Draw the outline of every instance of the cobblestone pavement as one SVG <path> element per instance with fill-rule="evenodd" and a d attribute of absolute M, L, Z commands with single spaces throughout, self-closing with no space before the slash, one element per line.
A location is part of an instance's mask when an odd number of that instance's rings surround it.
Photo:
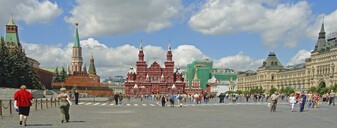
<path fill-rule="evenodd" d="M 290 112 L 288 104 L 284 101 L 279 104 L 276 112 L 269 112 L 270 109 L 265 102 L 255 102 L 243 103 L 245 102 L 219 104 L 212 100 L 209 104 L 196 105 L 192 103 L 188 103 L 182 108 L 175 107 L 175 108 L 157 106 L 156 101 L 147 100 L 133 99 L 128 102 L 126 98 L 122 106 L 117 106 L 112 103 L 104 102 L 99 102 L 81 101 L 79 105 L 72 105 L 70 112 L 71 115 L 69 123 L 61 123 L 60 120 L 58 108 L 51 108 L 43 110 L 31 110 L 31 114 L 28 120 L 28 127 L 37 128 L 51 127 L 60 128 L 106 128 L 110 127 L 131 128 L 202 128 L 207 127 L 230 128 L 258 128 L 262 127 L 269 128 L 296 128 L 300 127 L 311 128 L 318 128 L 322 127 L 327 128 L 333 128 L 337 127 L 337 113 L 336 106 L 329 106 L 325 104 L 316 109 L 308 108 L 302 113 L 298 112 L 298 106 L 296 106 L 295 112 Z M 4 128 L 23 127 L 18 125 L 18 115 L 14 114 L 10 116 L 5 116 L 0 119 L 0 127 Z"/>

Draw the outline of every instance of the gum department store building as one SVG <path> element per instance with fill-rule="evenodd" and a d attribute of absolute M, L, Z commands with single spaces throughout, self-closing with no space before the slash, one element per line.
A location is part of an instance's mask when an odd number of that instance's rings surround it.
<path fill-rule="evenodd" d="M 337 73 L 336 69 L 337 59 L 337 41 L 336 37 L 332 37 L 326 40 L 326 35 L 323 22 L 320 30 L 317 42 L 314 49 L 311 53 L 311 57 L 306 59 L 304 63 L 286 67 L 282 66 L 275 53 L 271 52 L 263 63 L 262 67 L 259 67 L 257 71 L 247 71 L 239 73 L 238 78 L 238 90 L 249 90 L 256 87 L 260 87 L 260 86 L 264 89 L 269 90 L 273 86 L 278 89 L 289 86 L 293 88 L 298 91 L 301 90 L 305 90 L 313 86 L 328 87 L 337 84 Z"/>

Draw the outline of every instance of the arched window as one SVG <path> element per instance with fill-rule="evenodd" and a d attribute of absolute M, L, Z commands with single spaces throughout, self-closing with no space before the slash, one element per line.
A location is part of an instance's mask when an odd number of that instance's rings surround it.
<path fill-rule="evenodd" d="M 274 66 L 274 62 L 271 62 L 271 66 Z"/>

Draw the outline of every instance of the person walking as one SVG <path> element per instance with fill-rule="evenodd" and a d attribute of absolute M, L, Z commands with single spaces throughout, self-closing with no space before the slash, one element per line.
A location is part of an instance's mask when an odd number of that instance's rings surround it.
<path fill-rule="evenodd" d="M 70 100 L 70 96 L 69 96 L 67 92 L 66 94 L 66 88 L 60 88 L 60 94 L 58 95 L 58 99 L 60 102 L 60 107 L 59 105 L 61 116 L 61 123 L 65 122 L 63 121 L 69 122 L 70 116 L 69 116 Z"/>
<path fill-rule="evenodd" d="M 279 96 L 277 92 L 274 92 L 274 94 L 272 94 L 270 98 L 271 98 L 271 112 L 275 112 L 276 110 L 278 100 Z"/>
<path fill-rule="evenodd" d="M 122 105 L 124 96 L 123 95 L 121 92 L 119 95 L 119 104 Z"/>
<path fill-rule="evenodd" d="M 173 93 L 169 96 L 170 104 L 171 102 L 171 107 L 174 107 L 174 103 L 175 95 L 174 97 Z"/>
<path fill-rule="evenodd" d="M 326 103 L 327 99 L 327 95 L 325 94 L 323 94 L 322 97 L 323 101 L 322 99 L 322 103 Z"/>
<path fill-rule="evenodd" d="M 21 85 L 20 90 L 16 91 L 14 95 L 14 100 L 16 100 L 16 106 L 18 106 L 19 116 L 20 120 L 19 125 L 22 125 L 23 122 L 24 126 L 27 126 L 27 119 L 29 115 L 30 111 L 30 106 L 32 105 L 31 101 L 33 98 L 32 93 L 26 90 L 26 86 L 25 85 Z"/>
<path fill-rule="evenodd" d="M 311 108 L 313 97 L 313 95 L 310 91 L 307 95 L 308 103 L 308 108 Z"/>
<path fill-rule="evenodd" d="M 303 90 L 302 93 L 299 103 L 300 108 L 300 112 L 303 112 L 305 106 L 306 100 L 307 98 L 305 93 L 304 92 Z"/>
<path fill-rule="evenodd" d="M 180 94 L 178 94 L 177 99 L 178 99 L 178 103 L 179 107 L 182 107 L 183 105 L 183 96 Z"/>
<path fill-rule="evenodd" d="M 316 108 L 317 108 L 319 104 L 319 102 L 320 102 L 318 93 L 315 93 L 313 97 L 313 106 L 311 107 Z"/>
<path fill-rule="evenodd" d="M 294 106 L 296 102 L 295 94 L 291 94 L 291 97 L 288 98 L 289 104 L 290 102 L 291 112 L 295 111 L 294 110 Z"/>
<path fill-rule="evenodd" d="M 164 95 L 162 95 L 161 98 L 162 107 L 165 107 L 166 101 L 166 99 Z"/>
<path fill-rule="evenodd" d="M 334 107 L 335 105 L 335 100 L 334 102 L 335 94 L 335 93 L 332 89 L 329 96 L 329 105 L 333 104 Z"/>
<path fill-rule="evenodd" d="M 116 92 L 114 96 L 115 104 L 116 105 L 118 105 L 119 94 L 117 93 Z"/>
<path fill-rule="evenodd" d="M 74 94 L 75 98 L 75 104 L 78 105 L 79 95 L 78 90 L 76 90 Z"/>

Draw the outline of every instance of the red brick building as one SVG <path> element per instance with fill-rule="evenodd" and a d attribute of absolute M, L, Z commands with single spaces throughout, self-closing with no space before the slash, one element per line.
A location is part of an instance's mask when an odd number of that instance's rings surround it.
<path fill-rule="evenodd" d="M 169 46 L 166 57 L 166 60 L 164 64 L 165 67 L 161 67 L 157 62 L 153 62 L 149 67 L 144 59 L 144 54 L 143 49 L 141 44 L 140 46 L 138 56 L 138 60 L 136 63 L 136 71 L 131 67 L 129 72 L 127 73 L 127 77 L 125 85 L 125 94 L 131 96 L 136 95 L 156 93 L 164 94 L 171 93 L 183 93 L 185 89 L 185 83 L 179 68 L 179 66 L 174 72 L 174 62 L 172 59 L 172 54 L 171 47 Z"/>
<path fill-rule="evenodd" d="M 78 28 L 77 29 L 78 24 L 76 24 L 75 39 L 72 53 L 71 68 L 71 72 L 68 66 L 68 72 L 70 73 L 68 78 L 66 78 L 64 82 L 57 83 L 53 83 L 52 86 L 54 89 L 58 89 L 62 87 L 65 87 L 68 91 L 78 90 L 79 93 L 83 93 L 94 96 L 112 96 L 113 92 L 112 91 L 109 87 L 109 85 L 100 83 L 100 76 L 97 75 L 96 72 L 93 55 L 91 56 L 89 70 L 88 72 L 85 65 L 83 68 L 82 48 L 81 50 L 81 48 L 79 39 Z"/>

